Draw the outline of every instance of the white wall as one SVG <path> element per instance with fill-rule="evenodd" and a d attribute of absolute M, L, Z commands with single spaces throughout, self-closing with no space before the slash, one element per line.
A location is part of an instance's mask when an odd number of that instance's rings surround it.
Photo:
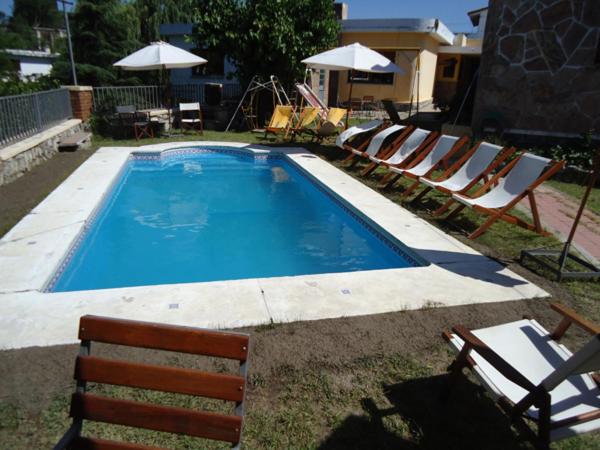
<path fill-rule="evenodd" d="M 52 66 L 52 58 L 40 58 L 26 57 L 19 57 L 20 72 L 22 77 L 34 75 L 46 75 L 50 73 Z"/>

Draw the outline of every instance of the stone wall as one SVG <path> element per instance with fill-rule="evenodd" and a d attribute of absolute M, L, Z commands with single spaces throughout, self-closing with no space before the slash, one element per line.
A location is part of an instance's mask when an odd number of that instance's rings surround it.
<path fill-rule="evenodd" d="M 58 144 L 60 140 L 72 135 L 79 131 L 83 131 L 86 125 L 79 120 L 74 119 L 66 121 L 62 124 L 47 130 L 10 146 L 0 149 L 0 186 L 11 182 L 18 178 L 35 166 L 48 159 L 58 152 Z"/>
<path fill-rule="evenodd" d="M 600 134 L 600 0 L 490 0 L 488 18 L 483 45 L 480 73 L 474 111 L 473 128 L 479 132 L 483 124 L 496 123 L 506 132 L 541 137 L 550 135 L 568 137 L 575 137 L 588 132 Z"/>

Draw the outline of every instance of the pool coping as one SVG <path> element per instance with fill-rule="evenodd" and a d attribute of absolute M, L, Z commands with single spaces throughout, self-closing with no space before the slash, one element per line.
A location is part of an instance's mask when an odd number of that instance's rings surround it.
<path fill-rule="evenodd" d="M 548 297 L 548 293 L 493 260 L 488 258 L 405 209 L 303 148 L 267 147 L 254 144 L 206 141 L 158 144 L 138 147 L 101 147 L 0 240 L 0 335 L 0 349 L 62 344 L 76 342 L 78 318 L 85 313 L 213 328 L 231 328 L 269 323 L 363 315 L 434 306 L 447 306 Z M 159 152 L 169 149 L 198 146 L 231 147 L 257 154 L 281 154 L 396 239 L 431 264 L 421 267 L 356 272 L 135 287 L 73 292 L 43 292 L 46 284 L 98 206 L 132 152 Z"/>

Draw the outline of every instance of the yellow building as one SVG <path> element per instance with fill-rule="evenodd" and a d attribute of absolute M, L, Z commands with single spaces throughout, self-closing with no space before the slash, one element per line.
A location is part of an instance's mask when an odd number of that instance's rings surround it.
<path fill-rule="evenodd" d="M 415 19 L 393 18 L 391 19 L 361 19 L 341 20 L 340 45 L 348 45 L 357 42 L 381 53 L 405 70 L 405 74 L 379 74 L 355 72 L 353 79 L 352 98 L 359 100 L 372 98 L 373 100 L 392 99 L 400 109 L 411 104 L 429 105 L 434 101 L 434 92 L 439 92 L 445 101 L 456 93 L 460 78 L 461 63 L 464 55 L 478 57 L 481 52 L 481 36 L 460 34 L 454 34 L 439 19 Z M 329 103 L 346 103 L 350 93 L 350 72 L 331 72 L 329 87 Z M 479 29 L 483 30 L 485 19 L 479 20 L 486 10 L 473 11 L 472 21 L 480 24 Z M 470 64 L 468 72 L 473 71 Z"/>

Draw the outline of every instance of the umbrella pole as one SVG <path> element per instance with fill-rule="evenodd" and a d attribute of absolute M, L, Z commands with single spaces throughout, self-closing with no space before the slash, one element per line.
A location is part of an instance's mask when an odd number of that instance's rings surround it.
<path fill-rule="evenodd" d="M 345 129 L 349 128 L 348 127 L 349 121 L 350 110 L 352 106 L 351 100 L 352 98 L 353 83 L 354 75 L 354 71 L 353 68 L 350 72 L 350 86 L 348 102 L 348 107 L 346 116 Z"/>

